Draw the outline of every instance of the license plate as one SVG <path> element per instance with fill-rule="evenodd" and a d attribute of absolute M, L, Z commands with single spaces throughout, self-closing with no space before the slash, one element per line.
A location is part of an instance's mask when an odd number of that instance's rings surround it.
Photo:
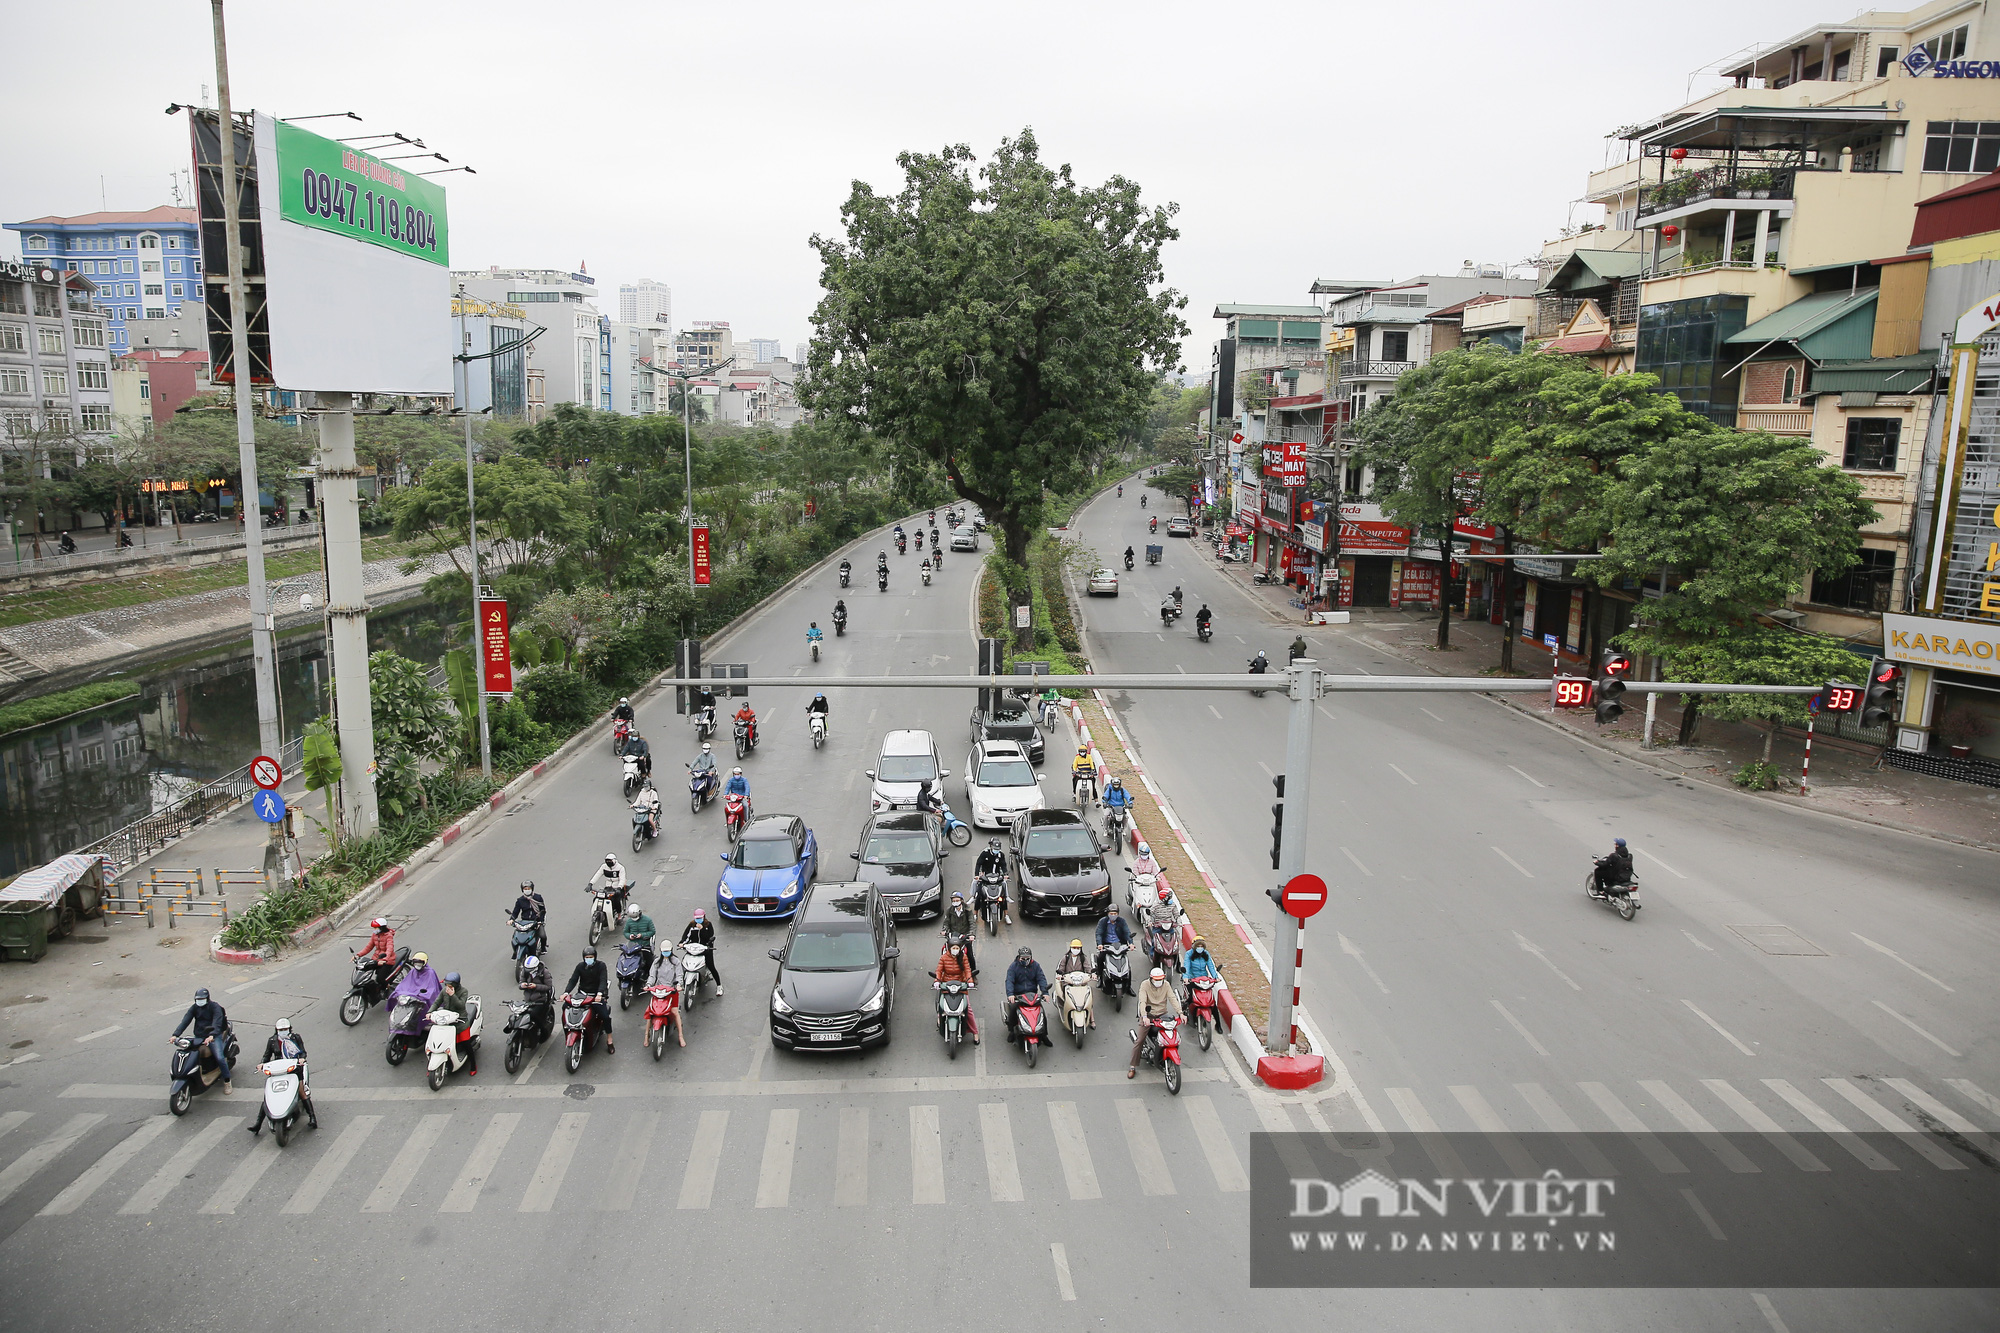
<path fill-rule="evenodd" d="M 1078 915 L 1080 910 L 1077 906 L 1067 906 L 1059 908 L 1059 914 L 1066 917 Z"/>
<path fill-rule="evenodd" d="M 743 910 L 747 912 L 763 912 L 767 910 L 767 905 L 760 902 L 750 902 L 741 905 Z"/>
<path fill-rule="evenodd" d="M 836 1042 L 842 1040 L 844 1034 L 828 1032 L 815 1032 L 809 1034 L 809 1040 L 816 1042 Z"/>

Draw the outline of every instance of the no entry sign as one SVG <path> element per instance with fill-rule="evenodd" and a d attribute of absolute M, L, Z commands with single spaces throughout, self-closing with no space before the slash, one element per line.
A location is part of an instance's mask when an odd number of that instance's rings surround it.
<path fill-rule="evenodd" d="M 1327 886 L 1319 876 L 1307 873 L 1295 876 L 1287 882 L 1282 891 L 1281 904 L 1286 913 L 1294 917 L 1303 919 L 1316 914 L 1325 904 L 1327 897 Z"/>
<path fill-rule="evenodd" d="M 281 786 L 283 778 L 281 767 L 277 760 L 265 755 L 258 755 L 250 762 L 249 773 L 253 782 L 257 787 L 268 790 L 275 789 Z"/>

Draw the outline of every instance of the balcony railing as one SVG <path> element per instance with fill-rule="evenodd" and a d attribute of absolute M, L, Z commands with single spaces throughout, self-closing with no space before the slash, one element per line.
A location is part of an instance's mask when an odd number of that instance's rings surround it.
<path fill-rule="evenodd" d="M 1339 378 L 1345 380 L 1395 378 L 1416 366 L 1416 362 L 1404 360 L 1393 361 L 1353 359 L 1340 363 Z"/>
<path fill-rule="evenodd" d="M 1763 199 L 1786 200 L 1792 199 L 1796 168 L 1779 169 L 1740 163 L 1723 163 L 1700 171 L 1689 172 L 1641 187 L 1638 214 L 1641 219 L 1711 199 Z"/>
<path fill-rule="evenodd" d="M 1738 413 L 1737 429 L 1749 431 L 1758 431 L 1789 435 L 1810 435 L 1812 430 L 1813 411 L 1804 409 L 1778 409 L 1756 410 L 1745 409 Z"/>

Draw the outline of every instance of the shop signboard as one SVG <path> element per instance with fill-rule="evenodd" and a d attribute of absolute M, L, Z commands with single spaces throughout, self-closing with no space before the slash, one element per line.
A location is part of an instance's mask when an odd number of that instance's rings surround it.
<path fill-rule="evenodd" d="M 1303 522 L 1298 525 L 1298 533 L 1301 543 L 1308 549 L 1316 553 L 1326 552 L 1325 524 L 1320 522 Z"/>
<path fill-rule="evenodd" d="M 1386 519 L 1379 505 L 1368 503 L 1350 503 L 1340 505 L 1339 547 L 1345 553 L 1401 555 L 1408 553 L 1410 530 Z"/>
<path fill-rule="evenodd" d="M 1894 661 L 1990 676 L 2000 676 L 2000 622 L 1983 623 L 1887 613 L 1883 615 L 1884 655 Z"/>

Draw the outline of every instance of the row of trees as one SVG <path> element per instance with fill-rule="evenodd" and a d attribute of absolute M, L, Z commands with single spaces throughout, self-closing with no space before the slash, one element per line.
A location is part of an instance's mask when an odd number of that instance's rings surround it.
<path fill-rule="evenodd" d="M 1725 428 L 1689 411 L 1651 375 L 1603 376 L 1579 358 L 1507 351 L 1488 345 L 1445 353 L 1401 376 L 1394 395 L 1356 420 L 1357 460 L 1374 468 L 1375 494 L 1387 515 L 1428 539 L 1446 534 L 1461 515 L 1503 527 L 1512 539 L 1566 552 L 1600 552 L 1603 558 L 1580 563 L 1580 576 L 1607 587 L 1659 580 L 1663 596 L 1648 600 L 1618 645 L 1663 659 L 1668 679 L 1797 684 L 1852 673 L 1854 654 L 1828 640 L 1759 625 L 1758 617 L 1800 590 L 1810 573 L 1837 574 L 1858 560 L 1859 529 L 1879 517 L 1853 479 L 1827 461 L 1809 440 Z M 1709 710 L 1716 715 L 1803 721 L 1803 707 L 1792 699 L 1723 695 Z M 1449 605 L 1456 599 L 1448 586 L 1439 622 L 1439 647 L 1448 646 Z M 1697 714 L 1691 698 L 1683 716 L 1683 742 L 1691 740 Z"/>

